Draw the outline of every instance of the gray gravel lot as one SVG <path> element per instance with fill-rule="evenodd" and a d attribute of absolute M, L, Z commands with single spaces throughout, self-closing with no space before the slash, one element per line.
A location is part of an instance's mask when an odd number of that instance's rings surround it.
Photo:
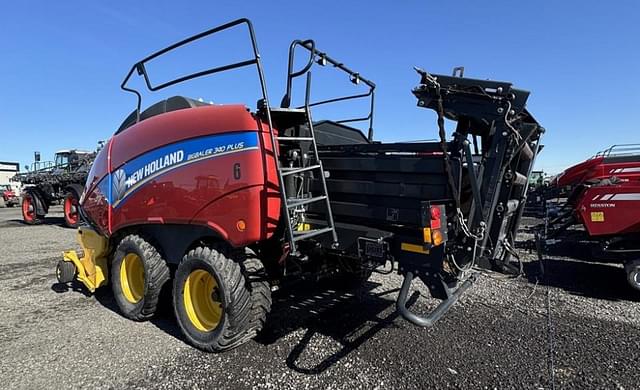
<path fill-rule="evenodd" d="M 118 314 L 109 287 L 90 297 L 80 288 L 63 289 L 55 283 L 54 268 L 63 250 L 76 247 L 74 230 L 63 228 L 61 212 L 57 207 L 42 226 L 23 226 L 18 208 L 0 210 L 0 387 L 8 389 L 27 388 L 332 388 L 552 388 L 551 375 L 557 388 L 640 388 L 640 295 L 627 287 L 622 268 L 614 265 L 588 263 L 556 256 L 546 259 L 547 278 L 535 283 L 539 267 L 534 255 L 521 251 L 528 276 L 515 280 L 499 280 L 484 276 L 433 329 L 419 329 L 397 318 L 393 306 L 401 279 L 396 275 L 375 275 L 361 292 L 339 292 L 325 285 L 296 287 L 277 292 L 269 327 L 253 342 L 225 354 L 206 354 L 189 347 L 182 339 L 169 308 L 165 308 L 157 319 L 144 323 L 131 322 Z M 423 311 L 434 302 L 419 298 L 413 308 Z"/>

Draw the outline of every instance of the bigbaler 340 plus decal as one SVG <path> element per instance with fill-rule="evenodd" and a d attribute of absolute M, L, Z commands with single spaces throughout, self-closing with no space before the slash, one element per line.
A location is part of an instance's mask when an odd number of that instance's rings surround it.
<path fill-rule="evenodd" d="M 440 142 L 382 143 L 373 141 L 373 101 L 375 84 L 319 50 L 311 40 L 293 42 L 290 48 L 286 93 L 279 108 L 270 105 L 253 29 L 249 20 L 241 19 L 183 40 L 134 64 L 121 87 L 138 95 L 137 109 L 130 115 L 96 158 L 81 200 L 81 212 L 88 225 L 79 228 L 79 240 L 85 252 L 82 258 L 70 250 L 57 268 L 61 283 L 77 278 L 93 291 L 109 281 L 123 315 L 141 321 L 154 315 L 162 286 L 173 278 L 173 302 L 177 320 L 187 340 L 198 348 L 214 352 L 232 348 L 254 336 L 263 326 L 271 305 L 271 288 L 285 280 L 337 276 L 349 284 L 365 281 L 373 270 L 391 262 L 405 278 L 396 304 L 401 316 L 418 325 L 431 326 L 473 282 L 475 266 L 518 271 L 512 264 L 514 242 L 526 195 L 527 180 L 532 168 L 543 130 L 524 107 L 529 94 L 508 83 L 429 74 L 419 69 L 420 83 L 413 91 L 419 106 L 437 111 Z M 241 105 L 212 105 L 181 97 L 170 98 L 141 111 L 141 94 L 127 85 L 134 72 L 142 76 L 149 90 L 155 91 L 183 81 L 245 66 L 256 67 L 262 95 L 255 113 Z M 253 58 L 185 76 L 159 85 L 153 84 L 144 65 L 162 54 L 197 40 L 234 27 L 246 27 L 251 43 Z M 363 92 L 323 101 L 311 102 L 311 68 L 328 64 L 346 74 Z M 334 121 L 313 121 L 312 107 L 353 99 L 371 99 L 368 116 Z M 417 276 L 442 303 L 425 317 L 412 312 L 405 306 L 410 285 Z M 293 78 L 306 77 L 304 105 L 291 108 Z M 294 70 L 294 54 L 303 49 L 309 56 L 303 69 Z M 451 140 L 445 139 L 445 117 L 458 123 Z M 347 125 L 358 120 L 368 122 L 368 135 Z"/>

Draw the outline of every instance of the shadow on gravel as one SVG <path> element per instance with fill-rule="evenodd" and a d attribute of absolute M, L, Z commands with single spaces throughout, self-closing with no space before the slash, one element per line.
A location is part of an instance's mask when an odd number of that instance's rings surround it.
<path fill-rule="evenodd" d="M 308 285 L 278 292 L 274 296 L 273 305 L 266 329 L 256 338 L 257 342 L 267 345 L 274 343 L 299 329 L 308 329 L 290 352 L 286 360 L 287 366 L 294 371 L 305 374 L 314 375 L 321 373 L 356 349 L 383 329 L 394 326 L 394 321 L 398 316 L 395 311 L 395 300 L 384 297 L 399 290 L 394 289 L 378 293 L 370 292 L 380 284 L 367 282 L 357 291 L 342 290 L 322 283 L 310 289 Z M 339 344 L 339 348 L 317 348 L 314 344 L 313 338 L 318 335 L 333 339 Z M 416 300 L 419 293 L 415 292 L 407 302 L 411 306 Z M 390 314 L 382 315 L 387 309 L 392 309 Z M 304 357 L 311 354 L 311 359 Z"/>
<path fill-rule="evenodd" d="M 556 257 L 567 257 L 580 260 L 589 261 L 597 261 L 606 262 L 606 260 L 603 256 L 597 257 L 596 255 L 596 251 L 593 245 L 589 243 L 573 242 L 566 242 L 550 246 L 545 249 L 544 254 L 545 257 L 551 256 Z M 525 251 L 529 254 L 535 254 L 537 253 L 535 240 L 531 239 L 532 240 L 520 241 L 515 241 L 515 248 L 524 252 Z"/>
<path fill-rule="evenodd" d="M 395 298 L 386 296 L 395 293 L 400 289 L 394 289 L 372 293 L 380 284 L 368 281 L 359 290 L 350 290 L 342 289 L 329 281 L 311 284 L 298 283 L 273 293 L 273 305 L 264 330 L 254 340 L 262 345 L 271 345 L 300 329 L 306 329 L 304 335 L 299 339 L 286 358 L 286 363 L 289 368 L 300 373 L 314 375 L 321 373 L 348 355 L 385 328 L 395 327 L 394 322 L 398 316 L 395 310 Z M 186 343 L 176 322 L 171 303 L 170 288 L 161 294 L 161 304 L 155 317 L 148 321 L 174 338 Z M 117 314 L 122 316 L 114 299 L 110 288 L 100 288 L 93 295 L 101 305 Z M 55 283 L 50 288 L 57 293 L 78 292 L 88 296 L 92 295 L 81 283 L 75 281 L 68 284 Z M 336 341 L 338 348 L 317 348 L 315 336 L 324 336 Z M 416 302 L 419 295 L 417 291 L 408 300 L 407 305 L 411 306 Z"/>
<path fill-rule="evenodd" d="M 45 217 L 39 225 L 51 225 L 64 226 L 64 217 Z M 12 219 L 6 221 L 0 222 L 0 227 L 5 227 L 26 226 L 32 226 L 27 224 L 21 219 Z"/>
<path fill-rule="evenodd" d="M 576 260 L 545 258 L 543 264 L 545 273 L 539 284 L 560 288 L 572 294 L 593 298 L 615 301 L 623 300 L 634 301 L 640 301 L 640 293 L 629 286 L 626 280 L 626 274 L 622 268 L 613 264 L 594 263 Z M 524 262 L 525 273 L 531 283 L 536 281 L 535 276 L 539 274 L 540 261 Z"/>
<path fill-rule="evenodd" d="M 8 220 L 0 221 L 0 228 L 20 227 L 28 226 L 23 220 L 19 219 L 10 219 L 12 220 Z"/>
<path fill-rule="evenodd" d="M 186 343 L 175 320 L 171 300 L 170 287 L 171 283 L 167 283 L 161 293 L 160 304 L 154 318 L 148 321 L 161 330 L 181 341 Z M 54 283 L 50 288 L 57 293 L 65 293 L 71 291 L 82 294 L 88 297 L 92 296 L 103 306 L 109 310 L 124 318 L 121 313 L 113 296 L 110 286 L 97 289 L 93 294 L 80 282 L 74 281 L 68 284 L 60 283 Z"/>
<path fill-rule="evenodd" d="M 524 263 L 524 270 L 528 280 L 534 284 L 537 280 L 541 284 L 560 288 L 572 294 L 593 298 L 615 301 L 625 300 L 630 301 L 640 301 L 640 293 L 628 285 L 626 273 L 619 263 L 620 259 L 602 252 L 597 245 L 586 241 L 580 241 L 581 233 L 577 231 L 568 240 L 549 246 L 545 249 L 544 256 L 542 263 L 538 260 Z M 515 245 L 518 249 L 527 251 L 531 254 L 536 254 L 535 243 L 531 240 L 517 241 Z M 541 278 L 540 270 L 545 271 Z"/>
<path fill-rule="evenodd" d="M 65 293 L 71 291 L 82 294 L 87 297 L 93 296 L 86 288 L 82 283 L 75 281 L 68 283 L 62 283 L 56 282 L 51 286 L 51 290 L 57 293 Z"/>

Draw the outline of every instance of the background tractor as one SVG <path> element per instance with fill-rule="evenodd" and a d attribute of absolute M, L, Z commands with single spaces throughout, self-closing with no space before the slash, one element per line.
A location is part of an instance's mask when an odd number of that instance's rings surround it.
<path fill-rule="evenodd" d="M 529 185 L 524 215 L 529 217 L 544 218 L 547 209 L 546 201 L 550 191 L 549 186 L 550 178 L 544 171 L 533 171 L 529 180 Z"/>
<path fill-rule="evenodd" d="M 43 221 L 51 205 L 62 203 L 63 207 L 65 226 L 73 228 L 77 227 L 79 222 L 78 205 L 89 170 L 96 154 L 95 152 L 82 151 L 73 149 L 59 151 L 55 153 L 54 161 L 39 161 L 39 153 L 36 152 L 36 159 L 28 171 L 14 176 L 12 181 L 18 181 L 23 184 L 22 199 L 22 213 L 24 222 L 28 224 L 37 224 Z"/>
<path fill-rule="evenodd" d="M 363 283 L 373 271 L 397 270 L 404 278 L 396 304 L 399 315 L 418 326 L 431 327 L 474 282 L 478 267 L 518 273 L 522 267 L 513 248 L 526 197 L 529 178 L 544 130 L 524 107 L 530 93 L 503 82 L 464 78 L 461 71 L 455 76 L 432 75 L 418 68 L 419 83 L 412 91 L 418 107 L 433 110 L 438 114 L 438 142 L 383 143 L 374 140 L 374 83 L 316 48 L 313 40 L 296 40 L 290 45 L 286 90 L 279 106 L 271 106 L 253 28 L 248 20 L 240 19 L 180 41 L 134 64 L 121 87 L 137 95 L 137 106 L 95 158 L 79 208 L 86 224 L 77 233 L 84 255 L 68 251 L 56 269 L 60 282 L 80 281 L 91 291 L 110 282 L 121 314 L 138 322 L 154 316 L 164 286 L 172 286 L 173 305 L 178 323 L 188 343 L 207 351 L 221 351 L 238 346 L 257 334 L 265 323 L 271 304 L 271 290 L 290 282 L 337 278 L 349 286 Z M 215 67 L 159 84 L 154 83 L 145 65 L 165 53 L 225 30 L 244 27 L 250 40 L 251 57 L 243 61 Z M 134 74 L 141 76 L 149 90 L 156 91 L 187 80 L 244 67 L 256 69 L 262 96 L 254 110 L 242 104 L 210 104 L 177 95 L 141 110 L 141 93 L 128 84 Z M 341 72 L 360 90 L 351 95 L 311 102 L 312 68 L 324 66 Z M 355 99 L 368 99 L 368 116 L 323 121 L 312 119 L 314 107 Z M 420 279 L 441 303 L 425 316 L 412 311 L 406 304 L 413 279 Z M 301 76 L 306 83 L 301 106 L 293 106 L 293 80 Z M 445 118 L 457 123 L 452 138 L 446 136 Z M 294 69 L 296 52 L 305 53 L 302 69 Z M 366 134 L 350 125 L 356 122 L 366 123 Z"/>

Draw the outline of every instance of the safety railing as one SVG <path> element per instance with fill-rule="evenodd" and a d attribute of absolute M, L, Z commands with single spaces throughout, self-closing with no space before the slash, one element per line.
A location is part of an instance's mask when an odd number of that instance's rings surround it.
<path fill-rule="evenodd" d="M 262 96 L 267 107 L 269 107 L 265 79 L 252 23 L 247 18 L 243 18 L 222 25 L 200 33 L 169 46 L 152 54 L 133 65 L 121 84 L 121 88 L 136 95 L 137 99 L 136 116 L 136 122 L 140 122 L 140 116 L 142 100 L 142 95 L 137 89 L 126 86 L 135 70 L 138 75 L 143 77 L 145 84 L 148 90 L 154 92 L 173 85 L 193 79 L 210 75 L 234 69 L 255 65 L 258 73 Z M 157 84 L 152 83 L 148 74 L 145 64 L 154 59 L 178 48 L 189 44 L 193 42 L 212 35 L 242 25 L 246 26 L 252 46 L 253 58 L 229 64 L 208 69 L 179 77 L 163 83 Z M 268 114 L 268 121 L 271 130 L 272 126 L 270 114 Z"/>
<path fill-rule="evenodd" d="M 619 145 L 614 145 L 604 150 L 599 152 L 591 158 L 602 157 L 610 157 L 627 156 L 640 155 L 640 144 L 617 144 Z"/>
<path fill-rule="evenodd" d="M 30 172 L 34 172 L 47 171 L 52 169 L 55 167 L 55 163 L 52 161 L 37 161 L 39 162 L 34 162 L 30 164 Z"/>
<path fill-rule="evenodd" d="M 323 66 L 330 64 L 334 67 L 348 74 L 350 82 L 356 85 L 361 83 L 367 85 L 369 88 L 367 92 L 363 93 L 343 96 L 309 103 L 309 107 L 313 107 L 342 101 L 366 98 L 370 98 L 369 112 L 367 116 L 344 119 L 333 121 L 337 123 L 344 123 L 369 121 L 368 136 L 369 141 L 373 141 L 373 128 L 375 92 L 376 84 L 347 67 L 342 63 L 328 56 L 327 54 L 316 49 L 314 40 L 308 40 L 295 40 L 291 43 L 289 51 L 288 68 L 286 90 L 285 94 L 281 102 L 281 107 L 286 108 L 290 107 L 292 99 L 292 83 L 295 78 L 309 73 L 314 63 Z M 305 49 L 309 52 L 309 59 L 303 68 L 295 72 L 294 68 L 295 52 L 297 47 Z M 308 89 L 304 95 L 309 96 L 310 92 Z"/>

